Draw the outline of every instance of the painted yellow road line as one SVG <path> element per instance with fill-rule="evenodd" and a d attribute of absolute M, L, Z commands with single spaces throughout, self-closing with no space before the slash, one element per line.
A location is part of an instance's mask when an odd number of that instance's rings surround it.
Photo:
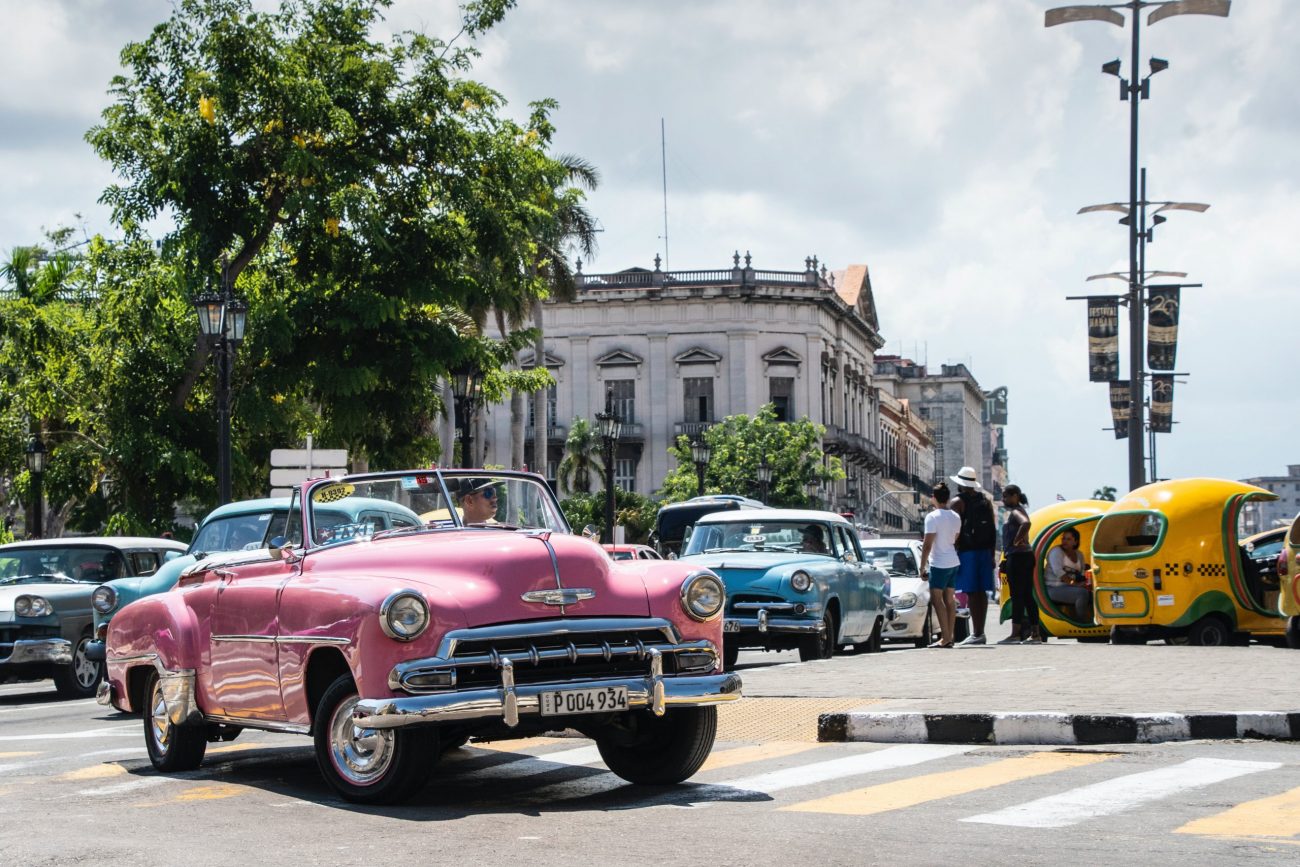
<path fill-rule="evenodd" d="M 474 742 L 469 745 L 474 748 L 502 752 L 522 752 L 535 747 L 542 747 L 562 743 L 574 743 L 581 739 L 544 737 L 534 737 L 525 739 L 490 742 Z"/>
<path fill-rule="evenodd" d="M 236 797 L 247 793 L 248 787 L 240 785 L 221 783 L 192 787 L 177 795 L 173 800 L 182 802 L 215 800 Z"/>
<path fill-rule="evenodd" d="M 261 749 L 275 748 L 271 745 L 266 743 L 252 742 L 245 742 L 241 743 L 229 743 L 214 747 L 209 747 L 206 751 L 206 755 L 223 754 Z M 295 744 L 295 746 L 301 746 L 301 744 Z"/>
<path fill-rule="evenodd" d="M 820 747 L 817 743 L 783 742 L 778 741 L 752 746 L 715 750 L 701 767 L 700 772 L 705 772 L 753 762 L 773 759 L 793 755 Z"/>
<path fill-rule="evenodd" d="M 1279 838 L 1278 842 L 1300 837 L 1300 787 L 1275 796 L 1249 801 L 1235 806 L 1226 811 L 1190 822 L 1177 829 L 1175 833 L 1218 837 Z"/>
<path fill-rule="evenodd" d="M 10 752 L 0 752 L 0 759 L 19 758 L 41 755 L 41 751 L 14 751 Z"/>
<path fill-rule="evenodd" d="M 870 815 L 909 807 L 928 802 L 981 790 L 1021 780 L 1109 760 L 1113 754 L 1070 752 L 1040 752 L 978 766 L 914 777 L 786 806 L 781 810 L 849 815 Z"/>
<path fill-rule="evenodd" d="M 126 769 L 117 763 L 105 763 L 61 774 L 59 780 L 72 781 L 99 779 L 119 776 L 126 773 Z"/>

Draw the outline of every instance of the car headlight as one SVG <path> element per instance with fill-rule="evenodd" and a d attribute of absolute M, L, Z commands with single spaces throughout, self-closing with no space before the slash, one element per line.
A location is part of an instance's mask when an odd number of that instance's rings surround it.
<path fill-rule="evenodd" d="M 45 597 L 31 595 L 21 595 L 15 599 L 15 612 L 18 616 L 27 617 L 45 617 L 53 612 L 53 607 Z"/>
<path fill-rule="evenodd" d="M 810 575 L 803 571 L 796 571 L 791 576 L 790 581 L 792 588 L 798 592 L 806 592 L 811 588 L 813 583 Z"/>
<path fill-rule="evenodd" d="M 714 618 L 721 612 L 725 599 L 725 589 L 720 579 L 710 572 L 699 572 L 691 575 L 682 584 L 680 597 L 683 610 L 695 620 L 704 621 Z"/>
<path fill-rule="evenodd" d="M 414 590 L 402 590 L 390 595 L 383 603 L 380 610 L 380 623 L 383 630 L 388 636 L 400 641 L 410 641 L 419 636 L 429 626 L 430 616 L 428 605 L 423 596 Z"/>
<path fill-rule="evenodd" d="M 911 592 L 906 592 L 892 599 L 892 603 L 893 607 L 903 609 L 914 607 L 917 604 L 918 598 L 916 594 Z"/>
<path fill-rule="evenodd" d="M 94 590 L 91 600 L 92 606 L 97 613 L 105 615 L 114 611 L 118 603 L 118 597 L 114 588 L 108 585 L 101 585 Z"/>

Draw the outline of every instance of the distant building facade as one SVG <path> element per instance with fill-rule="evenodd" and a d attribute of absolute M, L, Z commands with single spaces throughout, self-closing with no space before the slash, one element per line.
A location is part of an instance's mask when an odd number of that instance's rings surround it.
<path fill-rule="evenodd" d="M 1278 495 L 1278 499 L 1273 501 L 1253 501 L 1245 505 L 1242 512 L 1243 533 L 1250 534 L 1280 526 L 1288 526 L 1300 512 L 1300 465 L 1288 465 L 1286 476 L 1265 476 L 1242 479 L 1243 482 L 1263 488 Z"/>

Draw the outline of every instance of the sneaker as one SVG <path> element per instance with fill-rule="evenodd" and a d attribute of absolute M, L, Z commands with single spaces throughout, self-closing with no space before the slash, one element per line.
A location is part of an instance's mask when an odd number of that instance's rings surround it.
<path fill-rule="evenodd" d="M 1018 636 L 1014 634 L 996 642 L 999 645 L 1008 645 L 1026 643 Z"/>
<path fill-rule="evenodd" d="M 958 644 L 961 646 L 974 646 L 987 644 L 987 640 L 985 635 L 976 635 L 972 634 Z"/>
<path fill-rule="evenodd" d="M 929 648 L 940 648 L 951 645 L 945 645 L 945 644 L 942 640 L 938 640 L 928 645 Z"/>
<path fill-rule="evenodd" d="M 1040 645 L 1044 643 L 1042 640 L 1036 637 L 1030 637 L 1030 638 L 1017 642 L 1011 642 L 1013 643 L 1017 643 L 1029 645 Z"/>

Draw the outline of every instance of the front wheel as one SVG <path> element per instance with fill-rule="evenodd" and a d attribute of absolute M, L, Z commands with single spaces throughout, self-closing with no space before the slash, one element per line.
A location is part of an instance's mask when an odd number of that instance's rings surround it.
<path fill-rule="evenodd" d="M 82 698 L 93 697 L 104 674 L 104 663 L 89 660 L 86 649 L 91 642 L 91 635 L 87 633 L 81 636 L 75 648 L 71 665 L 58 667 L 54 673 L 53 678 L 57 693 L 64 698 Z"/>
<path fill-rule="evenodd" d="M 630 715 L 626 721 L 596 734 L 596 742 L 600 755 L 611 772 L 632 783 L 643 785 L 672 785 L 688 779 L 702 766 L 711 751 L 716 736 L 717 712 L 714 706 L 669 709 L 662 718 L 646 712 Z"/>
<path fill-rule="evenodd" d="M 1190 643 L 1196 646 L 1225 646 L 1232 643 L 1233 638 L 1232 631 L 1228 623 L 1220 617 L 1209 615 L 1195 622 L 1187 633 Z"/>
<path fill-rule="evenodd" d="M 206 725 L 176 724 L 171 719 L 159 674 L 155 671 L 150 673 L 145 688 L 146 703 L 143 709 L 143 723 L 148 755 L 154 768 L 163 772 L 176 772 L 194 770 L 202 763 L 207 744 Z"/>
<path fill-rule="evenodd" d="M 932 607 L 928 607 L 921 633 L 914 641 L 915 648 L 926 648 L 934 639 L 934 630 L 932 625 L 933 617 L 933 611 Z"/>
<path fill-rule="evenodd" d="M 424 785 L 438 754 L 436 728 L 364 729 L 353 724 L 352 713 L 360 699 L 351 675 L 341 675 L 326 691 L 319 703 L 313 724 L 316 759 L 326 781 L 347 801 L 365 804 L 389 804 L 404 800 Z"/>
<path fill-rule="evenodd" d="M 878 653 L 883 652 L 883 618 L 879 617 L 874 622 L 873 629 L 867 641 L 856 645 L 855 648 L 865 653 Z"/>
<path fill-rule="evenodd" d="M 800 661 L 806 661 L 828 659 L 832 657 L 836 643 L 836 630 L 835 621 L 830 612 L 826 612 L 822 620 L 823 628 L 819 633 L 806 636 L 800 639 L 799 647 Z"/>

